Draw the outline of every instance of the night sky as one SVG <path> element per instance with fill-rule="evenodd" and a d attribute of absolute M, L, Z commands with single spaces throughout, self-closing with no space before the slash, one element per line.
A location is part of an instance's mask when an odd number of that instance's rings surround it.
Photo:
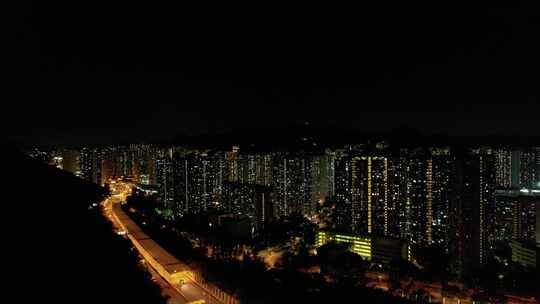
<path fill-rule="evenodd" d="M 108 143 L 143 140 L 158 141 L 178 136 L 233 132 L 245 128 L 279 130 L 306 120 L 317 126 L 383 133 L 403 124 L 427 134 L 540 136 L 539 61 L 540 11 L 537 3 L 492 1 L 489 7 L 451 2 L 444 4 L 425 2 L 356 7 L 298 7 L 270 5 L 264 7 L 224 6 L 192 7 L 168 4 L 101 1 L 82 3 L 78 1 L 18 1 L 14 13 L 4 72 L 7 77 L 1 129 L 7 137 L 28 144 L 56 143 L 61 144 Z"/>

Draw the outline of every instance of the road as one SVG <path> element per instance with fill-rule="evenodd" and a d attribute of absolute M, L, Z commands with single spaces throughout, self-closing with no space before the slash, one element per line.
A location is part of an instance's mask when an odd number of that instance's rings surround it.
<path fill-rule="evenodd" d="M 131 192 L 131 186 L 127 183 L 117 181 L 111 184 L 111 189 L 112 195 L 102 202 L 104 214 L 113 224 L 116 232 L 123 235 L 131 241 L 141 257 L 141 263 L 145 264 L 147 269 L 151 273 L 153 280 L 161 289 L 163 295 L 169 297 L 168 303 L 173 304 L 178 304 L 187 303 L 198 300 L 203 300 L 207 303 L 214 304 L 222 304 L 223 302 L 209 294 L 196 282 L 188 277 L 184 277 L 184 284 L 177 283 L 169 277 L 163 274 L 165 270 L 173 272 L 184 270 L 188 267 L 184 264 L 180 263 L 160 246 L 142 232 L 139 226 L 124 213 L 120 206 L 121 204 Z"/>
<path fill-rule="evenodd" d="M 181 285 L 166 277 L 160 274 L 165 270 L 176 272 L 175 267 L 180 271 L 184 271 L 188 267 L 179 261 L 167 252 L 142 231 L 139 226 L 124 213 L 121 207 L 121 204 L 131 192 L 131 187 L 129 183 L 117 182 L 111 185 L 112 195 L 103 202 L 103 208 L 105 216 L 109 218 L 118 232 L 126 232 L 125 237 L 131 240 L 151 274 L 156 284 L 160 286 L 163 295 L 169 297 L 168 303 L 174 304 L 181 303 L 187 303 L 197 300 L 203 300 L 207 303 L 218 304 L 223 304 L 223 302 L 207 293 L 198 283 L 189 278 L 185 278 L 185 283 Z M 453 303 L 470 303 L 470 291 L 465 298 L 458 301 L 455 299 L 442 298 L 441 287 L 438 283 L 431 284 L 423 282 L 414 282 L 413 289 L 425 289 L 431 296 L 432 301 L 448 304 Z M 370 271 L 366 273 L 366 278 L 370 281 L 367 286 L 388 291 L 389 287 L 389 281 L 388 274 L 380 272 Z M 508 296 L 509 303 L 534 303 L 533 299 L 522 298 L 515 296 Z M 402 281 L 403 286 L 409 282 Z M 159 265 L 154 264 L 158 261 Z"/>

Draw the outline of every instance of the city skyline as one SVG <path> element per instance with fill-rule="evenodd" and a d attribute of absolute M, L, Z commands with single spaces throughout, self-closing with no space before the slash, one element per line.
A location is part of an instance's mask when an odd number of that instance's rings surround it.
<path fill-rule="evenodd" d="M 458 177 L 476 166 L 482 180 L 489 180 L 486 192 L 493 196 L 496 189 L 540 192 L 540 148 L 470 148 L 466 150 L 447 147 L 429 148 L 406 148 L 392 149 L 384 143 L 371 144 L 291 152 L 283 151 L 255 151 L 234 146 L 227 150 L 197 149 L 178 146 L 167 148 L 149 145 L 136 145 L 99 148 L 84 148 L 77 150 L 62 148 L 47 152 L 29 151 L 34 157 L 54 165 L 65 169 L 97 184 L 103 184 L 111 178 L 132 177 L 140 184 L 155 186 L 165 209 L 176 210 L 176 215 L 181 217 L 187 213 L 201 213 L 214 204 L 219 203 L 230 211 L 245 213 L 240 205 L 233 207 L 235 191 L 244 191 L 241 185 L 268 187 L 275 209 L 272 214 L 279 217 L 297 212 L 311 218 L 317 215 L 319 204 L 327 200 L 335 202 L 350 216 L 347 222 L 349 231 L 366 234 L 391 235 L 429 243 L 439 243 L 449 241 L 445 231 L 448 225 L 452 196 L 469 191 L 455 183 L 464 177 Z M 403 216 L 422 216 L 418 229 L 403 221 Z M 464 184 L 482 182 L 475 177 Z M 492 209 L 495 202 L 492 196 L 487 206 Z"/>
<path fill-rule="evenodd" d="M 422 257 L 425 251 L 435 254 L 446 269 L 436 275 L 439 280 L 463 284 L 485 272 L 487 267 L 513 266 L 495 275 L 494 280 L 516 275 L 516 271 L 536 271 L 536 260 L 532 255 L 539 242 L 536 211 L 540 198 L 540 147 L 412 147 L 393 147 L 384 141 L 370 141 L 336 148 L 306 146 L 295 150 L 264 150 L 232 145 L 227 149 L 197 149 L 192 147 L 139 144 L 103 147 L 59 148 L 46 151 L 37 149 L 27 150 L 30 156 L 55 167 L 66 170 L 84 179 L 117 191 L 118 187 L 127 187 L 132 195 L 124 195 L 126 218 L 132 218 L 140 226 L 152 220 L 163 229 L 170 225 L 188 230 L 191 240 L 197 244 L 204 238 L 206 256 L 219 261 L 229 261 L 257 252 L 268 269 L 283 269 L 279 258 L 271 255 L 295 254 L 294 244 L 299 241 L 312 250 L 342 244 L 363 261 L 380 267 L 375 279 L 392 294 L 397 294 L 379 278 L 394 275 L 396 262 L 411 263 L 409 267 L 431 267 Z M 264 240 L 276 230 L 298 220 L 313 228 L 314 240 L 305 235 L 282 239 L 291 249 L 270 246 Z M 443 282 L 428 293 L 437 301 L 444 300 L 445 287 Z M 505 282 L 506 297 L 515 297 L 516 288 Z M 474 294 L 481 292 L 475 287 L 465 292 Z M 462 301 L 475 296 L 462 294 Z M 417 278 L 419 284 L 426 284 L 426 279 Z M 143 255 L 162 254 L 143 251 Z M 482 288 L 491 288 L 486 280 Z M 157 239 L 163 231 L 152 234 Z M 518 299 L 528 304 L 525 296 Z M 171 274 L 170 284 L 176 284 Z M 491 291 L 490 298 L 498 293 Z"/>
<path fill-rule="evenodd" d="M 0 120 L 0 155 L 4 178 L 2 198 L 8 295 L 22 302 L 94 303 L 211 304 L 331 303 L 478 304 L 491 303 L 538 304 L 537 259 L 540 246 L 540 87 L 540 1 L 528 1 L 376 2 L 333 5 L 264 3 L 260 8 L 252 3 L 145 3 L 96 0 L 89 2 L 20 0 L 8 12 L 9 35 L 4 36 L 7 52 L 3 69 L 3 116 Z"/>

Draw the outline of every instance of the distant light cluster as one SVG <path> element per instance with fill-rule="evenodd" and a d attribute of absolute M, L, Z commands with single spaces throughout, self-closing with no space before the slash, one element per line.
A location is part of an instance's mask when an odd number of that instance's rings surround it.
<path fill-rule="evenodd" d="M 234 146 L 230 150 L 195 149 L 141 145 L 106 147 L 84 147 L 78 150 L 58 149 L 48 154 L 35 149 L 30 155 L 99 184 L 105 184 L 110 178 L 127 177 L 157 193 L 160 212 L 170 220 L 176 220 L 188 214 L 197 214 L 213 210 L 250 218 L 256 231 L 277 218 L 300 214 L 323 227 L 351 235 L 399 239 L 411 244 L 439 246 L 454 258 L 454 269 L 456 273 L 484 262 L 495 242 L 517 240 L 535 241 L 536 235 L 536 204 L 540 190 L 540 148 L 524 149 L 486 147 L 460 150 L 442 147 L 391 149 L 386 143 L 345 146 L 341 148 L 297 151 L 253 151 Z"/>

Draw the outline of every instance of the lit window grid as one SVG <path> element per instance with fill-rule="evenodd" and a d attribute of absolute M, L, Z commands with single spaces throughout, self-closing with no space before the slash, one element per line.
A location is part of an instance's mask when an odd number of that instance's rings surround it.
<path fill-rule="evenodd" d="M 318 247 L 322 246 L 330 241 L 334 241 L 338 243 L 342 243 L 351 244 L 349 250 L 359 255 L 363 258 L 367 260 L 371 260 L 372 254 L 372 246 L 371 239 L 364 237 L 347 235 L 339 234 L 335 234 L 324 232 L 319 232 L 317 236 L 317 245 Z"/>

